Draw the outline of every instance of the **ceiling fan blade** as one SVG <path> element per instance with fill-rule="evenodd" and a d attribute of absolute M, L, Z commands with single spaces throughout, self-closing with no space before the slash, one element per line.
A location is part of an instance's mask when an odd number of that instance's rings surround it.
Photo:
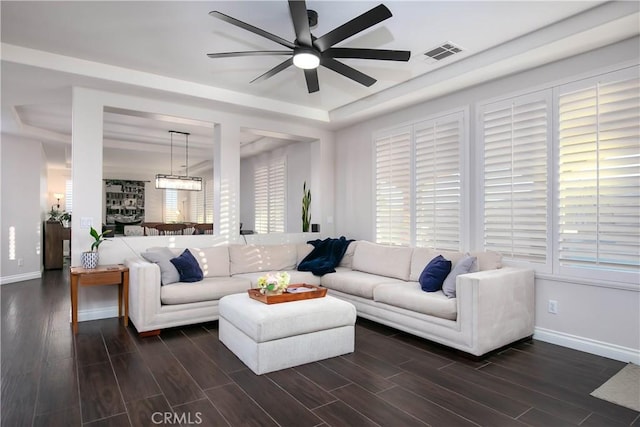
<path fill-rule="evenodd" d="M 361 84 L 368 87 L 374 84 L 377 80 L 357 70 L 331 58 L 327 58 L 323 57 L 321 60 L 321 64 L 326 67 L 336 72 Z"/>
<path fill-rule="evenodd" d="M 282 71 L 292 65 L 293 65 L 293 58 L 291 57 L 265 73 L 259 76 L 250 82 L 251 83 L 262 81 L 267 79 Z"/>
<path fill-rule="evenodd" d="M 280 37 L 256 27 L 234 18 L 217 11 L 212 11 L 208 13 L 211 16 L 217 18 L 241 28 L 266 38 L 286 47 L 293 49 L 295 46 L 294 44 Z"/>
<path fill-rule="evenodd" d="M 324 35 L 316 40 L 313 45 L 323 52 L 334 45 L 378 23 L 391 17 L 392 15 L 389 9 L 382 4 L 364 13 Z"/>
<path fill-rule="evenodd" d="M 241 52 L 232 52 L 214 53 L 210 53 L 206 55 L 210 58 L 218 58 L 233 57 L 249 56 L 253 56 L 284 55 L 291 55 L 293 51 L 243 51 Z"/>
<path fill-rule="evenodd" d="M 317 69 L 305 69 L 304 72 L 307 86 L 308 90 L 309 93 L 313 93 L 319 91 L 319 85 Z"/>
<path fill-rule="evenodd" d="M 403 61 L 408 61 L 410 57 L 411 53 L 410 51 L 396 50 L 370 49 L 354 48 L 330 48 L 323 52 L 323 55 L 332 58 L 348 58 L 369 59 L 380 60 Z"/>
<path fill-rule="evenodd" d="M 306 6 L 306 2 L 304 0 L 300 1 L 296 0 L 289 0 L 289 7 L 298 43 L 303 46 L 312 47 L 312 42 Z"/>

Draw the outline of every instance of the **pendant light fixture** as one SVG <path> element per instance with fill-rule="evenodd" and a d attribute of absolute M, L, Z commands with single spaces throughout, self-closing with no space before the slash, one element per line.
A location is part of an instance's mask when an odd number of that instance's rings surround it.
<path fill-rule="evenodd" d="M 158 189 L 169 189 L 193 191 L 202 191 L 202 177 L 191 177 L 188 173 L 188 138 L 191 133 L 169 130 L 171 145 L 171 175 L 161 174 L 157 174 L 155 187 Z M 173 138 L 174 134 L 185 135 L 185 146 L 186 160 L 185 165 L 186 167 L 184 176 L 176 175 L 173 174 Z"/>

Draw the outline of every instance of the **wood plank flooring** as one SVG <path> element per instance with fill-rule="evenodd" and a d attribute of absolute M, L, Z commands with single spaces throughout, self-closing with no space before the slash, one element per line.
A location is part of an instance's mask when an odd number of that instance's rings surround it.
<path fill-rule="evenodd" d="M 356 327 L 356 349 L 354 353 L 257 377 L 217 340 L 217 322 L 165 330 L 160 337 L 139 338 L 132 327 L 124 328 L 117 318 L 80 323 L 78 335 L 74 336 L 70 329 L 68 271 L 46 271 L 42 279 L 1 286 L 1 425 L 6 427 L 29 426 L 134 426 L 175 425 L 231 426 L 499 426 L 640 426 L 640 413 L 592 397 L 588 394 L 623 367 L 623 363 L 538 341 L 520 343 L 478 362 L 422 339 L 359 318 Z"/>

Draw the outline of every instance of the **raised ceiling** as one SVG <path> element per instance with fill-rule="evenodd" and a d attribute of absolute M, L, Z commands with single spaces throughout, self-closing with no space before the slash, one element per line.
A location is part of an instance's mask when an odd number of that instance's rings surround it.
<path fill-rule="evenodd" d="M 263 82 L 250 84 L 251 80 L 278 64 L 283 58 L 266 56 L 218 59 L 208 59 L 206 53 L 278 48 L 275 43 L 207 15 L 214 9 L 290 40 L 295 38 L 286 0 L 270 1 L 181 2 L 158 1 L 121 2 L 97 1 L 1 1 L 2 75 L 2 132 L 35 136 L 49 146 L 47 153 L 60 158 L 60 147 L 70 140 L 71 85 L 156 97 L 200 106 L 221 103 L 229 108 L 291 117 L 335 129 L 386 111 L 430 99 L 452 91 L 638 35 L 638 2 L 569 1 L 565 2 L 513 1 L 384 1 L 393 17 L 341 43 L 340 46 L 411 50 L 412 56 L 409 63 L 347 59 L 343 61 L 379 80 L 369 89 L 326 69 L 319 68 L 320 92 L 308 94 L 303 73 L 294 66 Z M 379 4 L 367 1 L 309 1 L 306 6 L 319 12 L 318 26 L 311 31 L 318 37 Z M 439 62 L 427 59 L 423 53 L 444 42 L 453 42 L 464 51 Z M 132 137 L 117 134 L 120 116 L 105 126 L 105 136 L 112 135 L 112 144 L 138 142 Z M 245 144 L 265 137 L 248 130 L 243 136 Z M 143 140 L 159 130 L 148 121 L 148 134 L 135 137 Z M 283 143 L 292 139 L 284 136 Z"/>

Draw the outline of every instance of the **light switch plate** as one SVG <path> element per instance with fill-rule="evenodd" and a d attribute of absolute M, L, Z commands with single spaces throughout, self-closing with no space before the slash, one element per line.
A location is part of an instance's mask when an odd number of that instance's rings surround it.
<path fill-rule="evenodd" d="M 83 229 L 90 229 L 92 226 L 93 222 L 93 218 L 91 217 L 81 217 L 80 224 L 80 228 Z"/>

